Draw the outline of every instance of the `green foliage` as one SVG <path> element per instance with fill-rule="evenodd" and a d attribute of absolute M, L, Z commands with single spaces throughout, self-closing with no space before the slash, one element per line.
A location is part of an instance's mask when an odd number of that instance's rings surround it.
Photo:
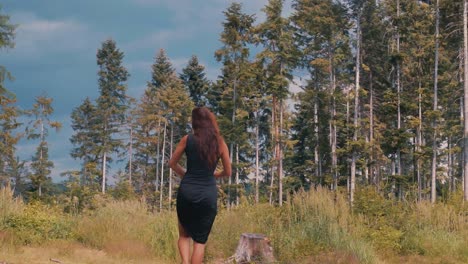
<path fill-rule="evenodd" d="M 155 58 L 154 64 L 152 66 L 152 78 L 149 84 L 152 88 L 153 89 L 157 90 L 166 84 L 166 83 L 171 76 L 175 74 L 175 71 L 164 49 L 160 49 Z"/>
<path fill-rule="evenodd" d="M 110 191 L 110 193 L 115 199 L 120 200 L 127 200 L 131 199 L 135 197 L 135 192 L 133 187 L 129 181 L 127 180 L 122 180 L 117 183 Z"/>
<path fill-rule="evenodd" d="M 28 115 L 34 117 L 30 124 L 26 129 L 26 132 L 28 139 L 39 139 L 40 141 L 32 160 L 31 164 L 31 168 L 33 172 L 30 177 L 33 185 L 39 197 L 42 197 L 42 188 L 50 179 L 51 170 L 54 166 L 53 161 L 49 160 L 48 149 L 48 144 L 46 139 L 49 134 L 49 129 L 54 128 L 57 132 L 63 125 L 59 122 L 50 120 L 50 116 L 53 114 L 54 110 L 52 106 L 53 99 L 46 96 L 37 96 L 32 109 L 28 111 Z"/>
<path fill-rule="evenodd" d="M 466 236 L 466 214 L 466 206 L 461 202 L 461 197 L 451 198 L 458 201 L 456 203 L 452 199 L 449 204 L 440 203 L 433 205 L 427 202 L 417 203 L 398 203 L 384 198 L 376 191 L 374 187 L 362 187 L 356 193 L 356 199 L 353 207 L 353 211 L 366 227 L 361 234 L 367 240 L 371 241 L 379 251 L 391 251 L 400 254 L 416 254 L 433 257 L 449 256 L 457 259 L 461 261 L 466 261 L 468 250 L 462 245 L 467 242 L 464 236 Z"/>
<path fill-rule="evenodd" d="M 0 48 L 13 48 L 14 44 L 15 30 L 17 26 L 10 23 L 10 16 L 4 14 L 0 14 Z M 0 5 L 0 12 L 2 7 Z"/>
<path fill-rule="evenodd" d="M 59 208 L 54 208 L 43 204 L 39 202 L 31 202 L 20 212 L 19 212 L 6 216 L 2 224 L 2 229 L 10 232 L 13 234 L 15 242 L 21 245 L 42 243 L 48 240 L 59 239 L 73 239 L 74 235 L 72 228 L 73 226 L 71 219 L 59 211 Z"/>
<path fill-rule="evenodd" d="M 461 201 L 456 199 L 449 204 L 439 203 L 432 205 L 428 203 L 396 203 L 382 197 L 372 188 L 360 188 L 356 195 L 355 205 L 351 211 L 345 195 L 319 187 L 306 192 L 301 190 L 290 195 L 283 207 L 275 207 L 265 203 L 255 205 L 243 198 L 240 206 L 229 209 L 220 209 L 207 245 L 206 261 L 226 259 L 235 252 L 240 234 L 248 232 L 266 234 L 271 241 L 276 259 L 281 263 L 297 263 L 313 255 L 321 255 L 327 252 L 339 252 L 348 256 L 354 256 L 359 263 L 378 263 L 382 258 L 398 259 L 406 255 L 420 255 L 429 260 L 446 257 L 462 263 L 468 261 L 467 239 L 466 204 L 460 207 Z M 35 202 L 25 205 L 13 197 L 11 191 L 3 190 L 0 194 L 0 234 L 0 246 L 9 244 L 20 245 L 31 244 L 42 245 L 48 241 L 59 239 L 79 242 L 86 246 L 103 250 L 108 254 L 133 259 L 137 261 L 143 258 L 155 258 L 172 263 L 179 262 L 177 247 L 177 217 L 174 211 L 164 211 L 157 213 L 151 213 L 146 202 L 134 200 L 116 200 L 101 194 L 95 196 L 89 209 L 72 216 L 61 213 L 60 208 L 47 206 L 39 202 Z"/>
<path fill-rule="evenodd" d="M 75 133 L 71 136 L 70 141 L 74 146 L 70 154 L 74 159 L 78 159 L 82 161 L 82 168 L 80 174 L 82 175 L 74 175 L 77 177 L 81 177 L 82 182 L 87 186 L 97 188 L 99 183 L 96 176 L 99 175 L 99 171 L 97 167 L 100 162 L 99 156 L 100 157 L 98 140 L 99 132 L 99 118 L 96 106 L 89 98 L 86 98 L 81 105 L 73 109 L 71 116 L 72 123 L 71 126 Z M 80 179 L 79 178 L 74 180 L 76 181 Z"/>
<path fill-rule="evenodd" d="M 202 106 L 208 104 L 208 100 L 207 95 L 209 87 L 209 83 L 205 75 L 205 67 L 199 64 L 197 56 L 192 56 L 187 65 L 182 71 L 180 78 L 189 92 L 190 97 L 196 106 Z"/>

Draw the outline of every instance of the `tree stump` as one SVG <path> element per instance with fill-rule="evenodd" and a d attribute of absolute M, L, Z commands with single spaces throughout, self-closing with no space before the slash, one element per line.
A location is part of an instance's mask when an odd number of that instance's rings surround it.
<path fill-rule="evenodd" d="M 243 233 L 240 238 L 239 243 L 237 247 L 235 255 L 234 254 L 235 263 L 249 263 L 253 262 L 258 263 L 271 263 L 275 261 L 272 248 L 269 240 L 266 236 L 261 234 L 247 233 Z"/>

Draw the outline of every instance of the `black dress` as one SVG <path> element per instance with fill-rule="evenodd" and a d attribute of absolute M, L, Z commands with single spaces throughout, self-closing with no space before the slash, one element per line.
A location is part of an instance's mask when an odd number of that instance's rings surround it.
<path fill-rule="evenodd" d="M 214 169 L 210 169 L 206 162 L 200 158 L 195 138 L 193 134 L 189 134 L 187 139 L 185 151 L 187 158 L 187 170 L 180 184 L 177 196 L 177 214 L 180 223 L 191 238 L 198 243 L 205 244 L 207 240 L 217 213 L 217 192 L 216 181 L 214 175 Z"/>

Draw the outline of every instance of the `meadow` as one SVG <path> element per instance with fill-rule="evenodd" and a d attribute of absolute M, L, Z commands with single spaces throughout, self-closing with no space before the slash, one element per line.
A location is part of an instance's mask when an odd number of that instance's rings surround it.
<path fill-rule="evenodd" d="M 426 202 L 399 202 L 382 197 L 370 187 L 362 188 L 356 193 L 356 199 L 352 211 L 344 194 L 319 187 L 309 191 L 301 191 L 289 196 L 283 207 L 272 206 L 267 203 L 253 204 L 245 196 L 238 207 L 230 209 L 220 209 L 207 246 L 206 263 L 223 263 L 234 254 L 240 234 L 247 232 L 262 233 L 269 237 L 278 263 L 468 263 L 468 205 L 462 202 L 461 191 L 444 201 L 433 204 Z M 96 208 L 77 213 L 65 213 L 63 206 L 47 204 L 35 201 L 26 204 L 19 198 L 15 198 L 10 190 L 5 188 L 0 190 L 0 261 L 11 263 L 112 263 L 178 263 L 176 216 L 174 211 L 153 212 L 146 203 L 138 199 L 119 200 L 100 196 L 94 197 Z"/>

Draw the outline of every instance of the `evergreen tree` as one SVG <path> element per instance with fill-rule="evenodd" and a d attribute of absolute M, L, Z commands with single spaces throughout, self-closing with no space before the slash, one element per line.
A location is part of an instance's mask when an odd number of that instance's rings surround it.
<path fill-rule="evenodd" d="M 39 139 L 39 143 L 35 154 L 32 158 L 31 166 L 32 172 L 31 179 L 33 186 L 37 191 L 40 198 L 42 195 L 42 188 L 50 179 L 51 170 L 54 166 L 53 162 L 49 160 L 47 139 L 49 128 L 54 128 L 58 130 L 62 127 L 60 122 L 50 120 L 50 117 L 54 111 L 52 105 L 53 99 L 46 96 L 38 96 L 35 100 L 35 104 L 33 105 L 33 109 L 29 111 L 29 115 L 34 117 L 33 121 L 30 122 L 31 126 L 27 128 L 28 139 Z"/>
<path fill-rule="evenodd" d="M 374 1 L 368 1 L 363 7 L 361 18 L 361 61 L 362 65 L 361 84 L 363 91 L 362 96 L 364 104 L 363 113 L 363 120 L 367 131 L 362 131 L 366 138 L 367 150 L 363 156 L 365 160 L 364 177 L 363 182 L 371 183 L 379 186 L 381 182 L 380 167 L 386 163 L 386 158 L 382 151 L 381 143 L 383 139 L 382 135 L 384 131 L 383 126 L 382 117 L 380 109 L 380 102 L 383 94 L 391 85 L 387 77 L 391 67 L 388 58 L 388 44 L 390 40 L 386 37 L 387 33 L 387 26 L 383 17 L 381 5 L 377 5 Z"/>
<path fill-rule="evenodd" d="M 9 173 L 14 169 L 16 160 L 15 155 L 15 146 L 18 142 L 21 136 L 13 131 L 19 126 L 17 119 L 19 115 L 19 111 L 15 105 L 16 101 L 15 95 L 7 89 L 4 85 L 5 80 L 13 78 L 4 66 L 0 65 L 0 186 L 10 185 L 11 176 L 15 176 Z M 13 48 L 16 26 L 11 24 L 10 25 L 9 16 L 0 13 L 0 50 L 4 48 Z"/>
<path fill-rule="evenodd" d="M 231 161 L 235 155 L 234 150 L 235 144 L 243 145 L 247 139 L 245 122 L 239 122 L 239 119 L 247 116 L 242 107 L 242 100 L 244 93 L 244 88 L 248 86 L 249 78 L 249 58 L 250 50 L 248 45 L 252 42 L 252 25 L 254 21 L 254 16 L 243 13 L 241 4 L 233 2 L 224 13 L 226 19 L 223 23 L 224 30 L 221 34 L 221 41 L 224 46 L 215 52 L 215 56 L 218 61 L 223 63 L 222 74 L 220 84 L 213 87 L 217 88 L 222 90 L 214 93 L 219 93 L 220 100 L 215 111 L 222 115 L 218 120 L 222 133 L 230 147 Z M 231 190 L 232 176 L 228 180 L 228 188 L 227 205 L 231 206 Z M 234 171 L 238 184 L 239 164 L 233 163 Z"/>
<path fill-rule="evenodd" d="M 86 98 L 81 105 L 74 109 L 73 110 L 71 116 L 72 122 L 71 126 L 75 132 L 70 139 L 70 141 L 74 146 L 70 154 L 74 159 L 78 159 L 82 160 L 81 178 L 80 182 L 84 185 L 89 187 L 98 191 L 99 183 L 97 176 L 99 175 L 99 164 L 101 164 L 100 158 L 99 147 L 96 143 L 99 135 L 99 123 L 97 117 L 97 111 L 96 107 L 90 99 Z"/>
<path fill-rule="evenodd" d="M 257 55 L 259 59 L 263 60 L 266 71 L 267 80 L 269 89 L 268 94 L 272 95 L 272 125 L 274 133 L 274 142 L 276 166 L 278 181 L 278 190 L 279 188 L 278 198 L 279 204 L 282 205 L 283 197 L 282 181 L 283 179 L 283 143 L 284 145 L 283 129 L 284 100 L 288 97 L 289 91 L 289 82 L 292 78 L 292 70 L 296 65 L 296 57 L 297 53 L 294 46 L 293 37 L 293 33 L 290 27 L 287 19 L 282 17 L 282 13 L 284 0 L 270 0 L 264 10 L 266 17 L 266 21 L 258 26 L 256 30 L 258 35 L 258 41 L 264 46 L 264 50 Z"/>
<path fill-rule="evenodd" d="M 343 97 L 339 88 L 348 85 L 348 65 L 350 57 L 347 29 L 349 28 L 345 6 L 339 2 L 326 0 L 318 0 L 314 1 L 293 1 L 294 12 L 291 17 L 292 24 L 295 29 L 295 41 L 298 49 L 302 51 L 300 63 L 301 68 L 306 69 L 309 76 L 303 92 L 298 95 L 299 101 L 297 106 L 298 118 L 296 137 L 297 142 L 296 149 L 297 157 L 292 166 L 297 168 L 307 166 L 307 170 L 296 169 L 294 174 L 301 178 L 303 183 L 306 187 L 311 184 L 330 182 L 330 179 L 325 179 L 324 175 L 332 175 L 332 187 L 336 190 L 339 180 L 339 146 L 343 143 L 338 140 L 339 135 L 346 131 L 339 119 L 339 106 L 345 103 L 339 100 Z"/>
<path fill-rule="evenodd" d="M 162 87 L 165 83 L 175 71 L 164 49 L 160 49 L 155 58 L 155 62 L 152 66 L 152 78 L 150 83 L 153 87 L 155 89 Z"/>
<path fill-rule="evenodd" d="M 210 85 L 208 81 L 205 76 L 204 70 L 205 70 L 204 66 L 199 64 L 197 56 L 192 56 L 188 63 L 188 65 L 182 70 L 182 74 L 180 74 L 180 78 L 182 79 L 183 83 L 189 92 L 190 93 L 190 97 L 195 104 L 195 105 L 200 106 L 207 105 L 207 93 Z"/>
<path fill-rule="evenodd" d="M 20 125 L 17 120 L 19 116 L 19 111 L 15 105 L 16 101 L 15 95 L 7 90 L 3 85 L 7 72 L 0 73 L 0 186 L 10 185 L 10 179 L 13 175 L 8 174 L 8 170 L 11 170 L 16 158 L 15 153 L 16 148 L 15 147 L 21 136 L 20 134 L 15 132 L 15 129 Z"/>
<path fill-rule="evenodd" d="M 134 169 L 139 187 L 137 188 L 146 193 L 151 197 L 155 192 L 160 190 L 161 162 L 161 148 L 163 141 L 163 132 L 164 122 L 163 111 L 160 99 L 158 95 L 171 81 L 175 72 L 171 63 L 164 50 L 160 49 L 156 56 L 152 68 L 151 80 L 148 83 L 140 102 L 135 109 L 136 121 L 137 124 L 134 135 L 135 139 L 135 163 Z"/>
<path fill-rule="evenodd" d="M 168 139 L 163 138 L 163 143 L 161 164 L 167 164 L 168 161 L 172 154 L 173 147 L 173 143 L 176 142 L 186 134 L 186 127 L 194 105 L 190 98 L 188 93 L 184 87 L 182 82 L 174 73 L 156 93 L 157 102 L 159 103 L 159 115 L 161 116 L 164 127 L 163 135 L 169 136 Z M 172 169 L 169 169 L 169 173 L 167 178 L 168 198 L 168 204 L 170 209 L 172 203 L 173 185 L 173 176 Z M 164 188 L 166 185 L 164 178 L 165 173 L 164 166 L 161 166 L 160 199 L 160 209 L 162 209 Z M 166 148 L 164 142 L 169 145 L 169 152 Z"/>
<path fill-rule="evenodd" d="M 15 30 L 17 26 L 10 23 L 10 18 L 9 16 L 4 14 L 0 14 L 0 49 L 5 48 L 13 48 L 14 44 Z M 0 4 L 0 12 L 2 8 Z"/>
<path fill-rule="evenodd" d="M 120 126 L 125 122 L 125 114 L 128 108 L 128 99 L 126 93 L 127 88 L 125 84 L 129 76 L 128 70 L 122 65 L 124 54 L 116 46 L 115 41 L 110 39 L 103 42 L 101 47 L 97 53 L 97 63 L 99 67 L 98 77 L 100 95 L 97 100 L 98 118 L 100 126 L 99 131 L 98 140 L 100 157 L 102 161 L 102 186 L 101 184 L 102 193 L 105 193 L 106 185 L 106 176 L 107 163 L 112 161 L 110 156 L 123 148 L 123 142 L 114 137 L 119 131 Z"/>

